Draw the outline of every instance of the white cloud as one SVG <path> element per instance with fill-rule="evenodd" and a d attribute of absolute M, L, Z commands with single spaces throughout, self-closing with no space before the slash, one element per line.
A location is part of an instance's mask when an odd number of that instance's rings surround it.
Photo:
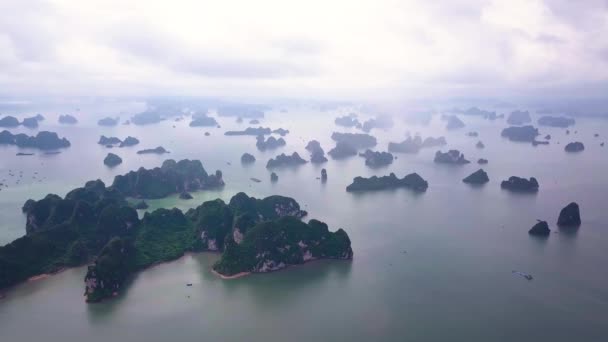
<path fill-rule="evenodd" d="M 175 94 L 241 96 L 372 96 L 380 94 L 401 95 L 406 89 L 413 95 L 458 92 L 501 91 L 552 86 L 574 86 L 580 83 L 606 83 L 608 79 L 608 6 L 605 1 L 529 0 L 494 1 L 488 0 L 425 1 L 369 0 L 299 1 L 271 0 L 175 1 L 63 0 L 26 0 L 0 4 L 0 94 L 122 95 Z"/>

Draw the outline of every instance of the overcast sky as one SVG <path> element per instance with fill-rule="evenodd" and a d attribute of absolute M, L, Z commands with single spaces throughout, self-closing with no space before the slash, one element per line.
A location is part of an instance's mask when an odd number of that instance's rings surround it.
<path fill-rule="evenodd" d="M 447 1 L 337 0 L 241 0 L 186 1 L 66 0 L 44 1 L 30 0 L 0 1 L 0 95 L 176 95 L 181 94 L 211 96 L 306 96 L 335 97 L 459 95 L 493 95 L 565 87 L 600 87 L 608 84 L 608 0 L 451 0 Z"/>

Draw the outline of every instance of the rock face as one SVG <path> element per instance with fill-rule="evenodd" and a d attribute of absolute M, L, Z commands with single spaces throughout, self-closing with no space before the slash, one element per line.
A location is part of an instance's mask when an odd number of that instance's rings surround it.
<path fill-rule="evenodd" d="M 132 272 L 131 271 L 135 256 L 134 248 L 128 240 L 116 237 L 109 241 L 101 251 L 93 265 L 89 266 L 85 278 L 85 294 L 87 302 L 98 302 L 106 298 L 114 296 L 121 290 L 123 285 L 127 278 Z"/>
<path fill-rule="evenodd" d="M 447 121 L 446 129 L 451 130 L 458 129 L 464 127 L 465 127 L 465 125 L 457 116 L 453 115 L 446 117 Z"/>
<path fill-rule="evenodd" d="M 571 118 L 564 117 L 544 116 L 538 119 L 538 125 L 545 126 L 558 127 L 565 128 L 571 126 L 575 124 L 575 120 Z"/>
<path fill-rule="evenodd" d="M 117 155 L 112 153 L 108 153 L 103 162 L 106 166 L 113 167 L 118 165 L 122 163 L 122 159 Z"/>
<path fill-rule="evenodd" d="M 78 121 L 74 116 L 68 115 L 60 115 L 58 121 L 61 124 L 74 124 L 78 123 Z"/>
<path fill-rule="evenodd" d="M 270 175 L 270 178 L 271 182 L 278 182 L 279 178 L 278 175 L 274 172 L 273 171 Z"/>
<path fill-rule="evenodd" d="M 466 160 L 464 156 L 460 151 L 456 150 L 449 150 L 448 152 L 442 153 L 441 151 L 437 151 L 435 155 L 434 162 L 436 163 L 461 165 L 470 163 L 470 161 Z"/>
<path fill-rule="evenodd" d="M 119 118 L 117 117 L 115 118 L 107 117 L 102 119 L 101 118 L 98 122 L 98 125 L 101 126 L 115 126 L 118 124 L 119 120 Z"/>
<path fill-rule="evenodd" d="M 526 124 L 531 122 L 531 118 L 529 112 L 527 111 L 522 111 L 516 110 L 518 111 L 514 111 L 508 116 L 507 121 L 507 123 L 511 125 L 517 125 L 517 126 Z"/>
<path fill-rule="evenodd" d="M 107 137 L 103 135 L 99 138 L 98 144 L 106 146 L 109 145 L 121 144 L 122 142 L 119 138 L 115 137 Z"/>
<path fill-rule="evenodd" d="M 250 164 L 255 162 L 256 160 L 254 156 L 248 153 L 244 153 L 241 157 L 241 163 L 246 164 Z"/>
<path fill-rule="evenodd" d="M 149 206 L 144 200 L 140 200 L 140 201 L 133 205 L 134 209 L 140 210 L 144 210 L 149 208 Z"/>
<path fill-rule="evenodd" d="M 208 115 L 198 115 L 200 116 L 193 117 L 192 121 L 189 124 L 190 127 L 210 127 L 217 126 L 218 124 L 217 120 L 215 118 L 207 116 Z"/>
<path fill-rule="evenodd" d="M 346 192 L 355 192 L 374 191 L 390 189 L 407 188 L 420 192 L 424 192 L 428 187 L 428 182 L 416 173 L 411 173 L 400 179 L 393 173 L 390 173 L 390 175 L 381 177 L 373 176 L 369 178 L 358 177 L 354 178 L 352 183 L 346 187 Z"/>
<path fill-rule="evenodd" d="M 271 158 L 267 163 L 266 168 L 269 169 L 281 167 L 285 167 L 298 166 L 307 163 L 307 161 L 301 158 L 297 152 L 293 152 L 292 155 L 281 154 L 277 156 L 273 159 Z"/>
<path fill-rule="evenodd" d="M 347 144 L 357 149 L 361 149 L 374 147 L 377 143 L 376 138 L 370 135 L 361 133 L 344 133 L 334 132 L 331 137 L 335 141 L 338 143 L 342 142 Z"/>
<path fill-rule="evenodd" d="M 566 145 L 564 149 L 567 152 L 579 152 L 584 150 L 584 146 L 583 143 L 579 142 L 571 142 Z"/>
<path fill-rule="evenodd" d="M 137 151 L 137 154 L 160 154 L 171 153 L 164 148 L 165 147 L 159 146 L 153 149 L 146 149 Z"/>
<path fill-rule="evenodd" d="M 56 149 L 69 147 L 72 144 L 65 138 L 59 138 L 56 132 L 41 131 L 35 136 L 28 136 L 24 134 L 18 134 L 14 135 L 5 130 L 0 133 L 0 144 L 4 144 L 15 145 L 22 148 L 36 148 L 46 150 Z"/>
<path fill-rule="evenodd" d="M 539 221 L 527 232 L 531 235 L 538 236 L 547 236 L 550 234 L 550 230 L 547 222 L 545 221 Z"/>
<path fill-rule="evenodd" d="M 306 147 L 305 147 L 307 151 L 309 151 L 311 155 L 310 158 L 311 163 L 315 164 L 319 164 L 324 163 L 328 161 L 326 157 L 325 158 L 325 153 L 321 146 L 319 142 L 315 140 L 312 140 L 307 143 Z"/>
<path fill-rule="evenodd" d="M 501 136 L 505 137 L 512 141 L 533 142 L 539 134 L 538 129 L 532 126 L 528 125 L 529 126 L 520 126 L 522 127 L 515 126 L 509 127 L 502 130 Z"/>
<path fill-rule="evenodd" d="M 272 136 L 268 137 L 269 138 L 265 140 L 264 136 L 263 135 L 259 135 L 256 139 L 256 146 L 258 150 L 263 151 L 273 149 L 275 149 L 279 147 L 285 146 L 286 144 L 285 140 L 282 138 L 277 139 Z"/>
<path fill-rule="evenodd" d="M 489 182 L 489 178 L 487 174 L 483 169 L 480 169 L 466 177 L 462 180 L 464 183 L 471 184 L 484 184 L 488 182 Z"/>
<path fill-rule="evenodd" d="M 272 132 L 270 128 L 265 128 L 261 127 L 255 128 L 249 127 L 242 131 L 226 131 L 223 135 L 229 136 L 250 135 L 254 136 L 265 135 L 271 134 Z"/>
<path fill-rule="evenodd" d="M 357 155 L 357 149 L 348 143 L 344 142 L 338 142 L 335 147 L 331 149 L 328 153 L 333 159 L 342 159 L 353 156 Z"/>
<path fill-rule="evenodd" d="M 12 116 L 6 116 L 1 119 L 0 120 L 0 127 L 15 127 L 19 126 L 19 122 L 18 119 Z"/>
<path fill-rule="evenodd" d="M 218 170 L 214 175 L 208 175 L 202 164 L 199 160 L 190 160 L 186 159 L 176 162 L 172 159 L 168 159 L 163 163 L 161 167 L 150 169 L 141 168 L 136 171 L 132 171 L 124 175 L 120 175 L 115 177 L 112 187 L 126 196 L 138 198 L 162 198 L 171 194 L 206 189 L 218 188 L 224 185 L 221 172 Z"/>
<path fill-rule="evenodd" d="M 350 114 L 342 117 L 339 117 L 334 120 L 335 124 L 340 126 L 347 127 L 361 127 L 361 125 L 354 114 Z"/>
<path fill-rule="evenodd" d="M 284 217 L 274 221 L 262 222 L 246 232 L 239 243 L 229 239 L 221 258 L 213 267 L 216 272 L 224 276 L 230 276 L 245 273 L 262 273 L 280 270 L 291 265 L 302 264 L 308 261 L 318 259 L 352 259 L 353 255 L 350 239 L 344 230 L 340 229 L 333 233 L 328 230 L 328 226 L 324 223 L 316 220 L 310 220 L 308 224 L 292 217 Z"/>
<path fill-rule="evenodd" d="M 581 225 L 581 222 L 579 206 L 577 203 L 573 202 L 564 207 L 560 212 L 559 217 L 557 222 L 558 226 L 577 227 Z"/>
<path fill-rule="evenodd" d="M 119 147 L 126 147 L 133 146 L 139 144 L 140 141 L 136 138 L 134 137 L 128 136 L 125 140 L 120 143 Z"/>
<path fill-rule="evenodd" d="M 365 164 L 370 167 L 379 167 L 389 165 L 393 162 L 393 156 L 391 153 L 374 151 L 368 149 L 363 153 L 358 154 L 365 158 Z"/>
<path fill-rule="evenodd" d="M 537 192 L 539 189 L 539 184 L 535 177 L 531 177 L 528 181 L 528 179 L 512 176 L 509 179 L 501 182 L 501 188 L 517 192 Z"/>

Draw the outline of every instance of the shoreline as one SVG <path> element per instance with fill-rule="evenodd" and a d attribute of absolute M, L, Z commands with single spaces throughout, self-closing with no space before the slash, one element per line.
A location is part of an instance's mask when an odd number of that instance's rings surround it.
<path fill-rule="evenodd" d="M 222 279 L 226 280 L 235 279 L 247 276 L 252 274 L 252 272 L 242 272 L 235 274 L 231 276 L 227 276 L 223 275 L 212 269 L 211 268 L 211 272 Z"/>

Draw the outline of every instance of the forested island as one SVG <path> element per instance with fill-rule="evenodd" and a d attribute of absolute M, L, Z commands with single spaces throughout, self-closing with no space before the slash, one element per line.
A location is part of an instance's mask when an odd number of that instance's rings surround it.
<path fill-rule="evenodd" d="M 84 187 L 73 189 L 64 198 L 51 194 L 40 200 L 28 200 L 22 208 L 27 217 L 26 235 L 0 248 L 0 288 L 6 288 L 37 275 L 56 272 L 64 268 L 82 265 L 92 262 L 85 277 L 85 294 L 87 302 L 96 302 L 116 295 L 122 291 L 128 278 L 136 272 L 154 264 L 175 259 L 190 251 L 223 251 L 221 258 L 213 267 L 214 271 L 226 277 L 253 272 L 267 272 L 321 258 L 349 259 L 353 256 L 348 235 L 341 229 L 332 234 L 324 223 L 313 219 L 307 224 L 299 220 L 307 214 L 296 201 L 288 197 L 274 196 L 257 199 L 238 192 L 227 204 L 220 200 L 208 201 L 184 213 L 177 209 L 160 209 L 146 213 L 140 220 L 135 209 L 127 200 L 127 196 L 140 195 L 144 192 L 155 196 L 166 192 L 149 189 L 169 189 L 166 178 L 178 183 L 199 184 L 201 180 L 201 161 L 168 161 L 160 168 L 150 170 L 140 169 L 138 176 L 117 176 L 113 185 L 108 187 L 100 180 L 87 182 Z M 147 191 L 134 191 L 132 186 L 125 186 L 125 180 L 136 179 Z"/>

